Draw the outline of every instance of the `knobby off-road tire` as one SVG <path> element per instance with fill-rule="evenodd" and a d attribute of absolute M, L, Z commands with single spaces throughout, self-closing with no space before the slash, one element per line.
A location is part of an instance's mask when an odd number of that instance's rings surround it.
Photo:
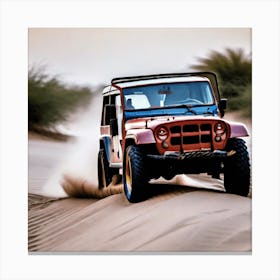
<path fill-rule="evenodd" d="M 243 196 L 247 196 L 249 192 L 250 186 L 250 166 L 249 157 L 246 144 L 244 140 L 236 138 L 232 138 L 234 139 L 229 139 L 226 147 L 227 151 L 235 150 L 235 154 L 227 158 L 224 162 L 224 185 L 226 192 Z"/>
<path fill-rule="evenodd" d="M 108 186 L 111 183 L 113 174 L 112 173 L 110 166 L 109 168 L 109 163 L 105 154 L 105 153 L 104 149 L 100 149 L 99 153 L 98 154 L 98 185 L 99 189 L 101 189 Z"/>
<path fill-rule="evenodd" d="M 133 203 L 142 201 L 146 199 L 148 194 L 147 191 L 147 186 L 148 180 L 145 173 L 144 163 L 145 159 L 143 154 L 140 148 L 136 146 L 128 146 L 125 153 L 124 157 L 123 166 L 123 179 L 124 191 L 125 195 L 129 202 Z"/>

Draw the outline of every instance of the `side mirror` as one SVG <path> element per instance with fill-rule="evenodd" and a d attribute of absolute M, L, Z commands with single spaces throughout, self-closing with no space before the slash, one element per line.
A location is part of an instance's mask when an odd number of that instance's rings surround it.
<path fill-rule="evenodd" d="M 220 99 L 219 108 L 222 118 L 225 114 L 225 112 L 227 108 L 227 100 L 226 98 L 221 98 L 223 99 Z"/>

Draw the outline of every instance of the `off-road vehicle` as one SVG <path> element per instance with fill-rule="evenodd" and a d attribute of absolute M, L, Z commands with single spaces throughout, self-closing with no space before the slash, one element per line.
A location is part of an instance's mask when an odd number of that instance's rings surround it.
<path fill-rule="evenodd" d="M 250 185 L 250 164 L 246 145 L 244 140 L 239 137 L 249 136 L 246 126 L 240 123 L 230 122 L 223 119 L 226 107 L 227 100 L 220 97 L 216 75 L 210 72 L 196 72 L 194 73 L 164 74 L 128 77 L 113 78 L 110 85 L 103 90 L 103 108 L 101 122 L 100 150 L 98 156 L 98 174 L 99 188 L 107 187 L 111 183 L 113 176 L 122 174 L 125 195 L 130 202 L 137 202 L 145 199 L 150 186 L 149 181 L 161 177 L 169 179 L 178 174 L 193 174 L 206 173 L 214 178 L 223 179 L 226 192 L 243 196 L 248 196 Z"/>

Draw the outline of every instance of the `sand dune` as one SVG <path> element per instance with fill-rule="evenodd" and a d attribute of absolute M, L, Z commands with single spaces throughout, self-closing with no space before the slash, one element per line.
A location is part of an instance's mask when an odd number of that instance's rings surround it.
<path fill-rule="evenodd" d="M 30 196 L 34 204 L 30 206 L 29 215 L 29 251 L 50 252 L 150 252 L 249 252 L 251 248 L 251 199 L 219 192 L 179 186 L 167 186 L 165 190 L 163 185 L 161 193 L 141 203 L 135 204 L 129 204 L 123 194 L 112 195 L 102 199 L 87 199 L 69 198 L 56 201 L 38 196 Z"/>

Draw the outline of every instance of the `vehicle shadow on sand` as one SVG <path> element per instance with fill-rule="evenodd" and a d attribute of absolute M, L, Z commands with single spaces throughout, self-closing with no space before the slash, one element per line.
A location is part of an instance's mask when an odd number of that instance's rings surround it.
<path fill-rule="evenodd" d="M 144 199 L 151 199 L 155 197 L 160 197 L 160 196 L 164 197 L 169 196 L 176 196 L 181 194 L 193 192 L 198 191 L 212 192 L 219 193 L 224 193 L 224 190 L 196 187 L 184 185 L 171 184 L 165 183 L 148 183 L 145 187 L 145 192 Z"/>

